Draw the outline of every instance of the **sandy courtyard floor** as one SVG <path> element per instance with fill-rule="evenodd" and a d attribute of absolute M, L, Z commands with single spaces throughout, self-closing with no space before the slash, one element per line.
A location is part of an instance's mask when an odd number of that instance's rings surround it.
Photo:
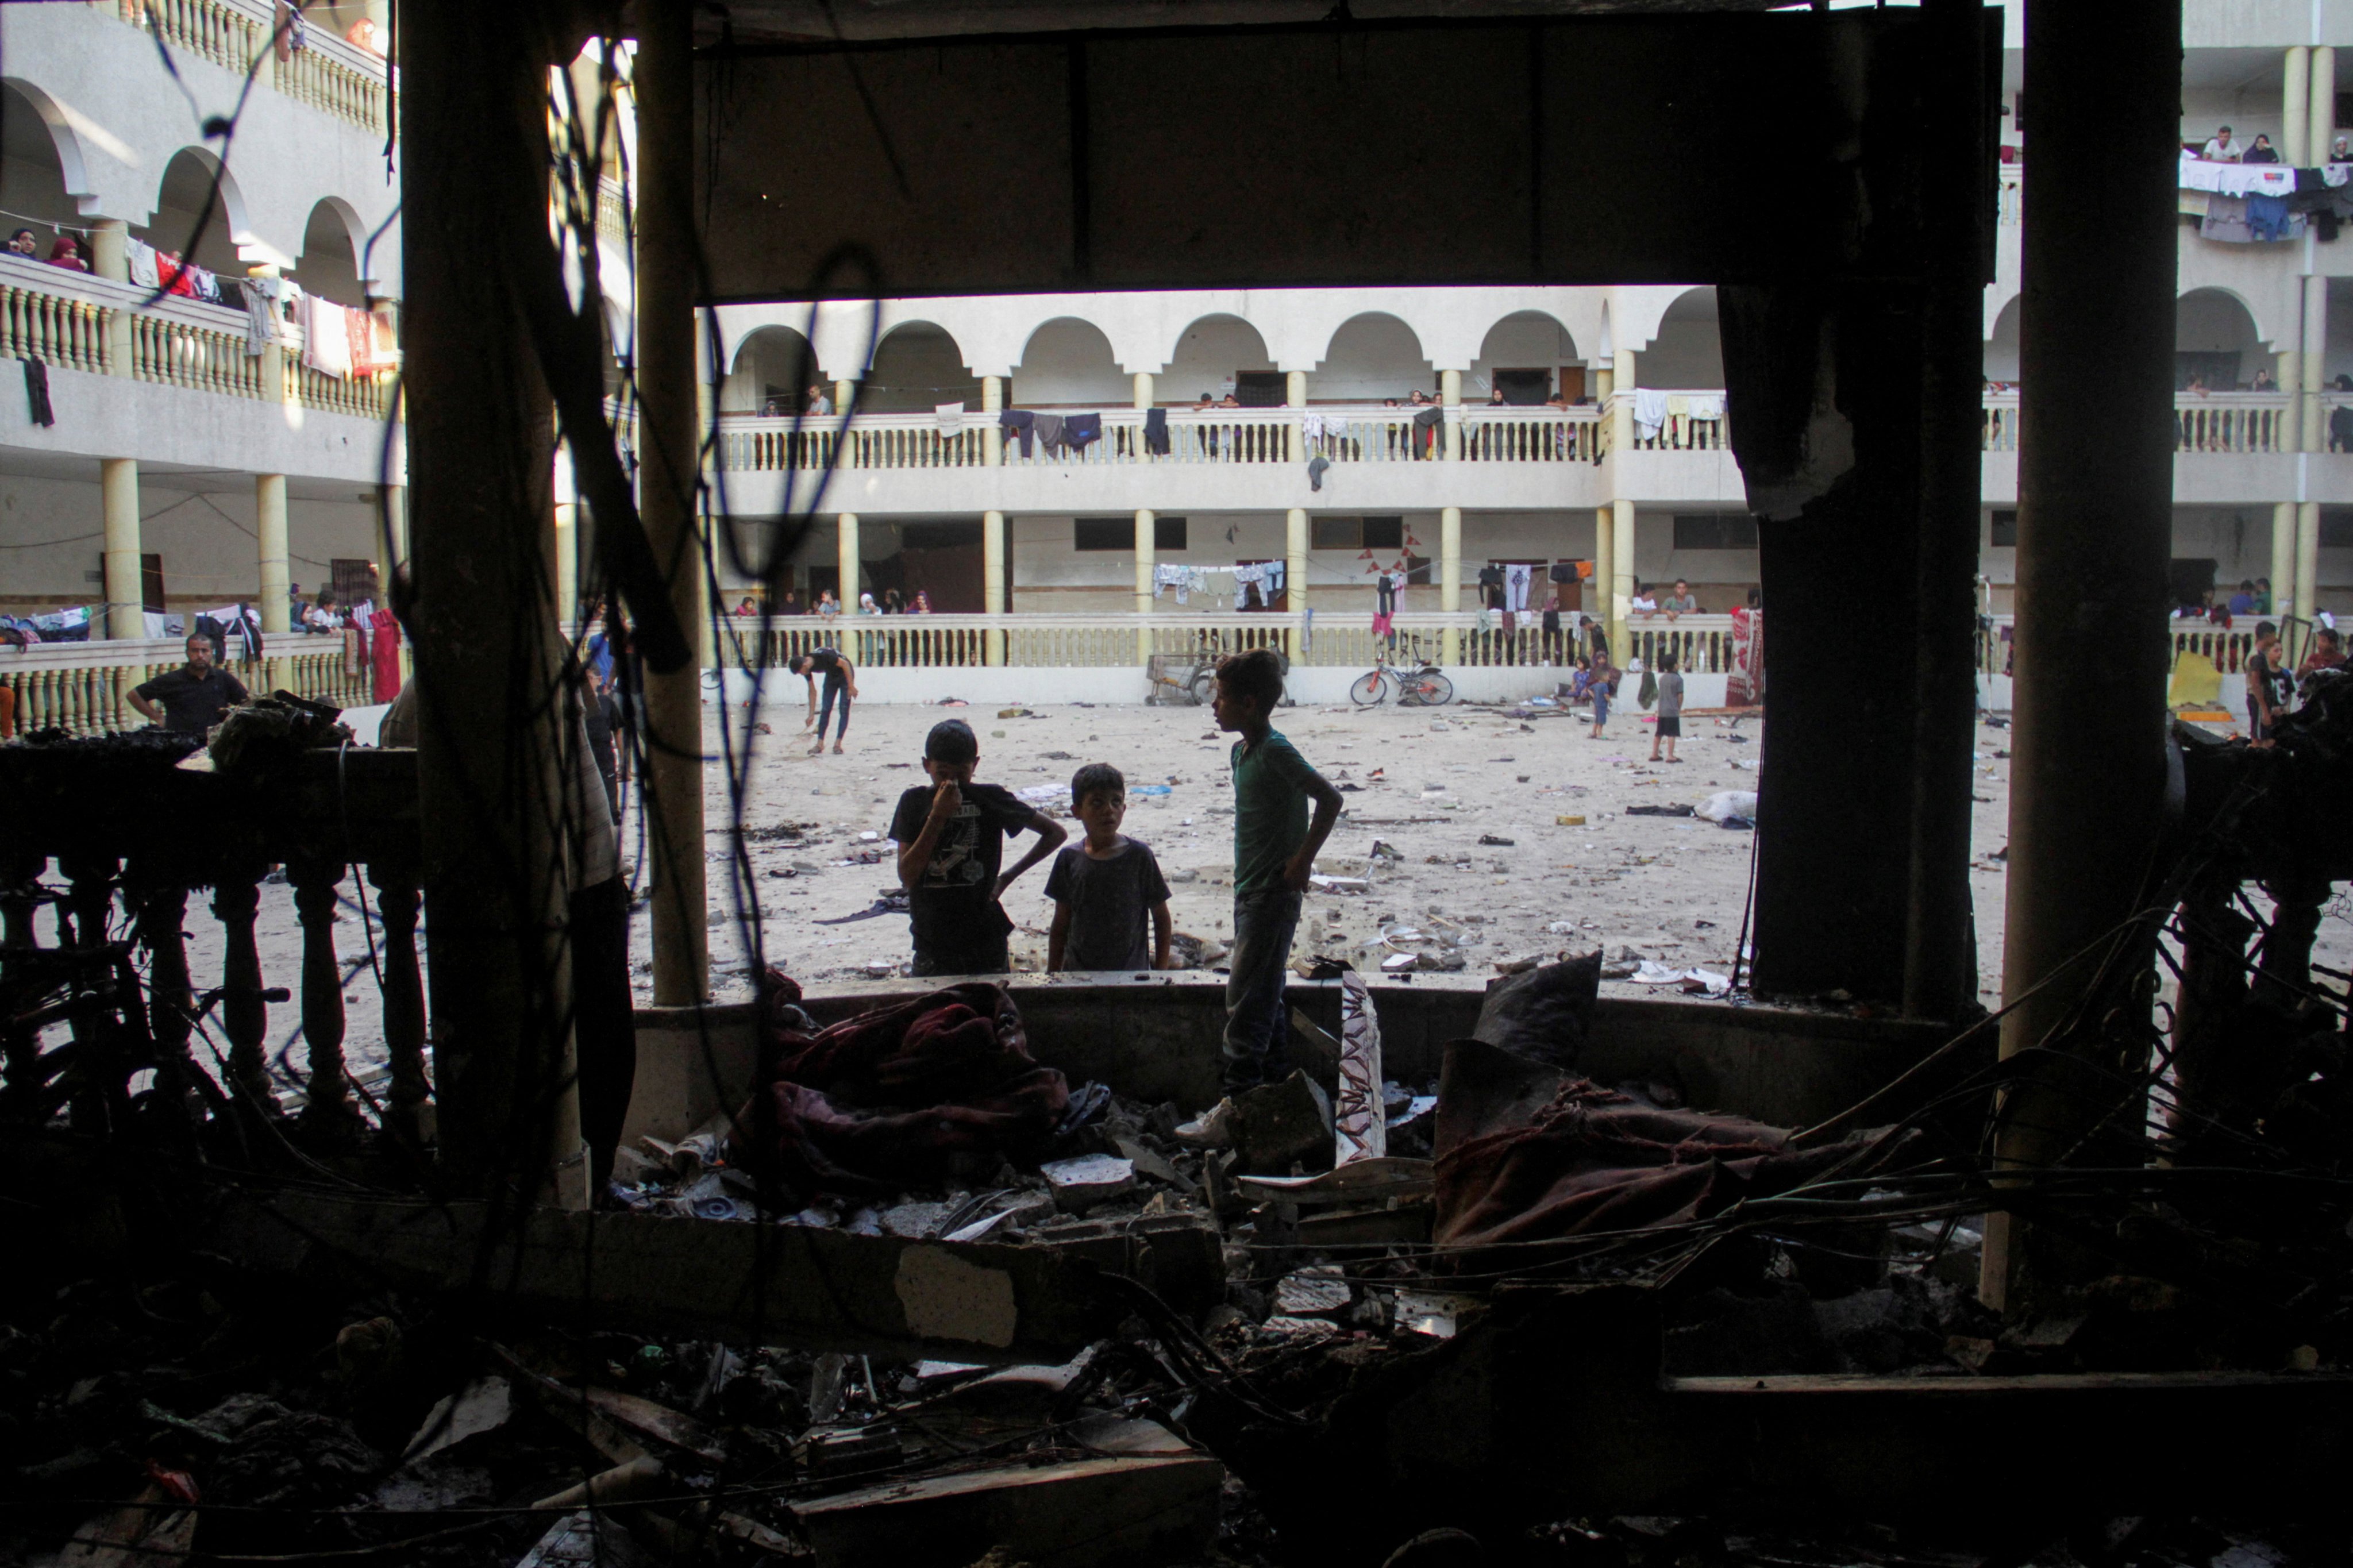
<path fill-rule="evenodd" d="M 1698 805 L 1718 792 L 1756 788 L 1760 725 L 1687 718 L 1679 765 L 1650 764 L 1651 725 L 1620 712 L 1599 742 L 1575 719 L 1515 717 L 1508 708 L 1284 709 L 1277 725 L 1345 794 L 1346 809 L 1318 863 L 1319 875 L 1362 880 L 1364 889 L 1308 897 L 1293 956 L 1330 952 L 1370 971 L 1398 952 L 1490 978 L 1504 962 L 1602 949 L 1608 960 L 1730 973 L 1748 884 L 1754 835 L 1694 818 L 1627 815 L 1631 806 Z M 1217 951 L 1230 934 L 1231 808 L 1227 761 L 1231 737 L 1216 734 L 1206 709 L 1031 704 L 1020 718 L 993 709 L 860 706 L 846 755 L 807 757 L 799 707 L 769 710 L 770 734 L 755 735 L 742 805 L 766 959 L 806 983 L 836 984 L 902 973 L 911 950 L 902 912 L 844 921 L 871 909 L 897 882 L 884 835 L 898 795 L 923 779 L 917 763 L 928 727 L 945 716 L 964 717 L 980 734 L 979 779 L 1044 795 L 1044 809 L 1067 821 L 1069 777 L 1084 762 L 1110 762 L 1137 788 L 1165 786 L 1166 795 L 1132 795 L 1124 831 L 1152 846 L 1171 882 L 1176 926 Z M 1973 871 L 1981 1001 L 1994 1006 L 2000 992 L 2010 731 L 1981 723 L 1976 731 Z M 730 860 L 735 791 L 716 762 L 706 772 L 712 994 L 723 1001 L 751 994 L 751 961 Z M 347 1057 L 363 1070 L 383 1062 L 379 1004 L 349 879 L 336 940 L 347 971 Z M 258 932 L 268 983 L 298 985 L 301 945 L 289 886 L 264 886 Z M 1005 895 L 1017 969 L 1043 969 L 1050 910 L 1042 862 Z M 218 983 L 224 948 L 203 895 L 189 902 L 190 961 L 200 985 Z M 2353 912 L 2340 898 L 2323 922 L 2316 958 L 2337 968 L 2353 966 Z M 640 901 L 632 919 L 633 980 L 641 1002 L 651 1001 L 650 909 Z M 272 1006 L 269 1047 L 302 1071 L 296 1006 Z M 635 812 L 623 827 L 625 858 L 637 858 Z M 1643 994 L 1637 982 L 1609 981 L 1605 994 Z"/>

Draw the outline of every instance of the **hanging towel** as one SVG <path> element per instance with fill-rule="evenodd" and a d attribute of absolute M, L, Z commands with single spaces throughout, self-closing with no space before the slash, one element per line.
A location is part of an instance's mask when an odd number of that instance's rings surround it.
<path fill-rule="evenodd" d="M 1311 443 L 1321 440 L 1325 431 L 1325 417 L 1320 414 L 1307 413 L 1302 418 L 1302 428 L 1304 438 Z"/>
<path fill-rule="evenodd" d="M 960 401 L 935 405 L 934 413 L 937 426 L 944 433 L 953 435 L 961 433 L 965 423 L 965 408 L 964 403 Z"/>
<path fill-rule="evenodd" d="M 1301 646 L 1303 654 L 1312 651 L 1314 610 L 1313 606 L 1307 606 L 1302 612 Z"/>
<path fill-rule="evenodd" d="M 1063 423 L 1063 439 L 1071 449 L 1079 449 L 1101 438 L 1103 428 L 1101 413 L 1079 413 L 1065 416 Z"/>
<path fill-rule="evenodd" d="M 190 266 L 185 270 L 192 285 L 192 297 L 201 301 L 218 304 L 223 301 L 217 276 L 204 268 Z"/>
<path fill-rule="evenodd" d="M 1667 397 L 1663 390 L 1639 388 L 1634 391 L 1634 420 L 1638 438 L 1647 440 L 1655 439 L 1667 419 Z"/>
<path fill-rule="evenodd" d="M 1035 416 L 1032 411 L 1019 409 L 1007 409 L 1001 411 L 998 423 L 1001 429 L 1018 434 L 1021 457 L 1031 457 L 1034 434 Z"/>
<path fill-rule="evenodd" d="M 1146 410 L 1144 424 L 1144 441 L 1145 452 L 1152 455 L 1167 455 L 1171 450 L 1166 412 L 1165 408 L 1155 406 Z"/>
<path fill-rule="evenodd" d="M 1332 466 L 1329 458 L 1319 455 L 1312 459 L 1307 466 L 1307 470 L 1313 490 L 1320 491 L 1323 474 Z"/>
<path fill-rule="evenodd" d="M 153 290 L 160 289 L 156 249 L 145 242 L 133 238 L 127 240 L 128 279 L 133 284 Z"/>
<path fill-rule="evenodd" d="M 27 357 L 23 362 L 29 419 L 33 424 L 46 427 L 54 426 L 56 422 L 50 395 L 47 366 L 43 362 Z"/>
<path fill-rule="evenodd" d="M 1713 394 L 1694 394 L 1688 398 L 1688 418 L 1694 422 L 1715 422 L 1724 418 L 1724 400 L 1721 395 Z"/>
<path fill-rule="evenodd" d="M 1065 421 L 1061 416 L 1039 413 L 1034 417 L 1038 440 L 1048 456 L 1055 456 L 1067 445 Z"/>
<path fill-rule="evenodd" d="M 366 310 L 347 309 L 343 312 L 347 339 L 347 356 L 353 374 L 367 374 L 373 370 L 375 354 L 372 314 Z"/>
<path fill-rule="evenodd" d="M 1505 567 L 1505 584 L 1504 607 L 1510 612 L 1522 612 L 1528 608 L 1529 591 L 1533 571 L 1527 564 L 1512 564 Z"/>
<path fill-rule="evenodd" d="M 343 321 L 343 307 L 331 301 L 306 295 L 297 303 L 304 336 L 303 364 L 334 379 L 347 379 L 351 374 L 348 329 Z"/>
<path fill-rule="evenodd" d="M 1261 568 L 1261 595 L 1263 602 L 1271 605 L 1275 598 L 1284 593 L 1287 569 L 1283 562 L 1271 562 Z"/>

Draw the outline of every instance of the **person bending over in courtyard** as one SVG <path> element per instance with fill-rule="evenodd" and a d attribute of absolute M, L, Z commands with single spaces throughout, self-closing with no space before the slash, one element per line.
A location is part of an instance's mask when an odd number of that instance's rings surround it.
<path fill-rule="evenodd" d="M 1049 971 L 1137 971 L 1171 968 L 1172 920 L 1168 888 L 1149 846 L 1121 835 L 1127 790 L 1121 772 L 1107 763 L 1089 763 L 1078 770 L 1071 781 L 1072 809 L 1086 832 L 1082 844 L 1061 848 L 1049 874 L 1045 893 L 1056 905 L 1049 933 Z"/>
<path fill-rule="evenodd" d="M 832 721 L 837 698 L 839 703 L 839 720 L 835 731 L 834 753 L 842 754 L 851 702 L 858 695 L 854 665 L 835 647 L 821 647 L 793 658 L 791 671 L 803 675 L 808 689 L 809 707 L 803 729 L 816 728 L 816 741 L 808 754 L 814 756 L 823 753 L 828 724 Z M 823 708 L 820 713 L 818 700 L 818 682 L 823 678 Z"/>
<path fill-rule="evenodd" d="M 1013 924 L 997 901 L 1006 889 L 1040 858 L 1062 846 L 1068 836 L 1063 826 L 998 785 L 973 782 L 979 753 L 976 734 L 961 719 L 935 723 L 927 736 L 922 764 L 932 784 L 904 791 L 894 812 L 889 834 L 897 843 L 900 880 L 908 892 L 913 949 L 912 974 L 923 976 L 1006 973 L 1009 968 L 1008 936 Z M 1009 871 L 999 872 L 1005 837 L 1033 830 L 1039 839 Z"/>

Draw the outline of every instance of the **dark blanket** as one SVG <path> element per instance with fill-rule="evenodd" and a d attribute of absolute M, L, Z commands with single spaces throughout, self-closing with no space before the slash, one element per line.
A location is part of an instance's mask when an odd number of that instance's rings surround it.
<path fill-rule="evenodd" d="M 1744 1199 L 1785 1192 L 1854 1154 L 1851 1143 L 1791 1151 L 1787 1131 L 1732 1116 L 1659 1108 L 1476 1040 L 1457 1040 L 1447 1047 L 1440 1080 L 1435 1141 L 1435 1243 L 1442 1252 L 1547 1241 L 1673 1225 L 1713 1216 Z"/>
<path fill-rule="evenodd" d="M 1020 1016 L 1002 987 L 982 982 L 955 985 L 896 1006 L 868 1012 L 810 1034 L 797 1007 L 798 987 L 772 970 L 767 984 L 763 1085 L 740 1121 L 749 1133 L 744 1163 L 804 1195 L 818 1191 L 880 1192 L 934 1183 L 959 1171 L 987 1173 L 1001 1162 L 1033 1163 L 1044 1154 L 1070 1100 L 1064 1077 L 1030 1058 Z"/>
<path fill-rule="evenodd" d="M 1590 954 L 1540 967 L 1491 983 L 1472 1036 L 1478 1040 L 1555 1068 L 1574 1070 L 1590 1034 L 1603 954 L 1598 950 Z"/>

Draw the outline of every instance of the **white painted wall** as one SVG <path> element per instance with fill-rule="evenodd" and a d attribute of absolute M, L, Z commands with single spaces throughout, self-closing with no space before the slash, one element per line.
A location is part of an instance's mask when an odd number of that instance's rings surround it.
<path fill-rule="evenodd" d="M 1064 406 L 1098 409 L 1107 406 L 1128 406 L 1133 401 L 1133 378 L 1115 363 L 1109 340 L 1098 326 L 1078 318 L 1061 318 L 1040 325 L 1026 345 L 1024 356 L 1012 374 L 1009 403 L 1015 406 Z"/>

